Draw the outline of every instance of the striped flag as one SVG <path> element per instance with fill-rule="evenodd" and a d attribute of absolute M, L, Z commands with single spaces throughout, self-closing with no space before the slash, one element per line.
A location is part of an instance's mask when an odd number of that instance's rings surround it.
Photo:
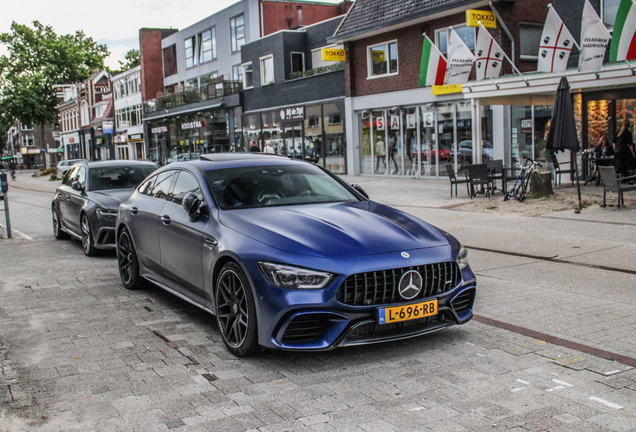
<path fill-rule="evenodd" d="M 581 26 L 581 37 L 580 39 L 581 49 L 579 57 L 579 71 L 597 71 L 601 69 L 607 46 L 611 36 L 605 25 L 600 19 L 590 2 L 586 0 L 583 11 Z"/>
<path fill-rule="evenodd" d="M 616 62 L 626 60 L 636 60 L 636 1 L 632 0 L 621 0 L 617 14 L 613 32 L 613 36 L 610 48 L 610 62 Z"/>
<path fill-rule="evenodd" d="M 574 45 L 574 39 L 569 31 L 566 27 L 554 8 L 550 6 L 540 41 L 539 56 L 537 71 L 550 72 L 562 72 L 566 70 L 569 57 L 571 50 Z"/>
<path fill-rule="evenodd" d="M 426 34 L 423 34 L 424 38 L 422 53 L 419 83 L 419 87 L 422 87 L 436 85 L 443 85 L 445 76 L 447 62 L 445 58 L 437 48 L 431 41 Z"/>
<path fill-rule="evenodd" d="M 499 77 L 502 67 L 504 55 L 503 51 L 485 27 L 479 21 L 479 27 L 476 46 L 475 45 L 476 67 L 476 80 L 482 80 L 486 78 L 495 78 Z"/>

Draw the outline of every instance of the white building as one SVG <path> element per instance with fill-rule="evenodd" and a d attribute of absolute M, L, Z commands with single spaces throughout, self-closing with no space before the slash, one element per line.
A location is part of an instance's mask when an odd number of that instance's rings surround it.
<path fill-rule="evenodd" d="M 146 158 L 145 151 L 143 130 L 141 82 L 141 65 L 127 71 L 112 77 L 114 96 L 115 122 L 115 131 L 114 135 L 115 155 L 115 159 L 142 159 Z"/>

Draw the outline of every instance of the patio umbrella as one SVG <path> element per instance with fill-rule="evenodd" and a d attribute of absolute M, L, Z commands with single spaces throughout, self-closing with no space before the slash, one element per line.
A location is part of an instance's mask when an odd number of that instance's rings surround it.
<path fill-rule="evenodd" d="M 550 128 L 547 139 L 546 148 L 556 152 L 560 150 L 564 151 L 569 150 L 576 153 L 580 150 L 580 146 L 577 135 L 572 99 L 570 93 L 570 87 L 566 77 L 562 77 L 558 87 L 554 104 Z M 578 175 L 577 157 L 575 153 L 574 158 L 574 164 L 577 186 L 579 204 L 577 214 L 582 209 L 580 186 Z"/>
<path fill-rule="evenodd" d="M 9 160 L 13 159 L 13 156 L 4 156 L 6 157 L 2 157 L 0 160 Z"/>

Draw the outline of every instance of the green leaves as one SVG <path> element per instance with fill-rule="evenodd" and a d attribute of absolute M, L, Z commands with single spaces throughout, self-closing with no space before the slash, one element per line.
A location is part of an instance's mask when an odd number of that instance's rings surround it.
<path fill-rule="evenodd" d="M 9 32 L 0 34 L 0 43 L 5 44 L 8 51 L 7 55 L 0 56 L 0 90 L 2 94 L 0 109 L 4 114 L 5 119 L 18 120 L 25 124 L 36 124 L 55 123 L 57 116 L 55 107 L 57 103 L 54 85 L 77 83 L 89 77 L 92 69 L 104 69 L 104 58 L 110 54 L 106 45 L 98 44 L 91 38 L 86 36 L 81 30 L 72 35 L 57 35 L 51 26 L 46 26 L 35 20 L 32 27 L 13 22 Z"/>

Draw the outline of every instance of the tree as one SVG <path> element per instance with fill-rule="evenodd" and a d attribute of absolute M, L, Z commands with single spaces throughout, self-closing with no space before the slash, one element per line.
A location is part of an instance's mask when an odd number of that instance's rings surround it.
<path fill-rule="evenodd" d="M 118 70 L 108 71 L 113 75 L 117 75 L 133 68 L 140 65 L 140 53 L 138 49 L 131 49 L 126 53 L 125 58 L 125 62 L 118 60 L 120 67 Z"/>
<path fill-rule="evenodd" d="M 98 44 L 80 30 L 73 35 L 57 35 L 51 26 L 45 26 L 34 20 L 33 28 L 13 22 L 9 32 L 0 34 L 0 42 L 6 45 L 9 54 L 0 56 L 0 90 L 2 94 L 0 108 L 6 120 L 13 121 L 18 120 L 24 124 L 34 125 L 55 124 L 57 117 L 56 107 L 57 103 L 54 85 L 76 83 L 90 77 L 92 69 L 104 69 L 104 59 L 110 54 L 106 45 Z"/>

